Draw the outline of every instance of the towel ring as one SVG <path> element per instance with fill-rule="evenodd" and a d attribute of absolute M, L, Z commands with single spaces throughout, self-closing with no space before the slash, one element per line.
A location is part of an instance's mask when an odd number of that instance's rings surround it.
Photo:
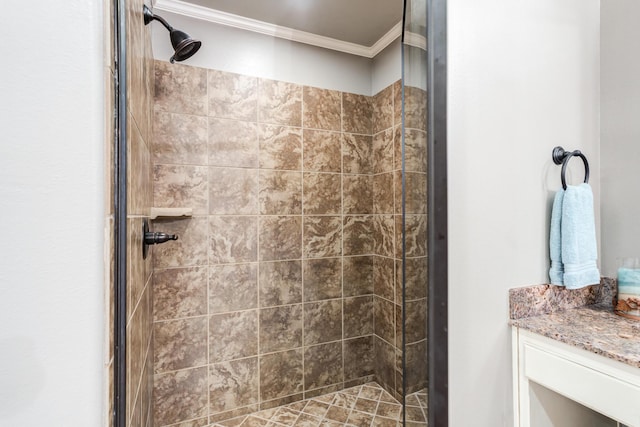
<path fill-rule="evenodd" d="M 585 174 L 584 183 L 588 183 L 589 177 L 589 165 L 585 155 L 579 150 L 572 151 L 568 151 L 564 150 L 561 146 L 558 146 L 553 149 L 552 156 L 554 163 L 558 165 L 562 164 L 561 175 L 562 188 L 566 191 L 567 187 L 565 175 L 568 163 L 571 158 L 576 156 L 580 157 L 583 161 L 585 170 Z"/>

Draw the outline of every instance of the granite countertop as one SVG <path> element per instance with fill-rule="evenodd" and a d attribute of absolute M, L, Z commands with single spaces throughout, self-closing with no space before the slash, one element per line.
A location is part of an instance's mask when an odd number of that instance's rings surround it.
<path fill-rule="evenodd" d="M 601 283 L 576 290 L 568 290 L 562 287 L 545 284 L 509 289 L 510 321 L 511 325 L 632 366 L 640 369 L 640 321 L 633 320 L 616 315 L 613 311 L 613 301 L 617 292 L 617 282 L 611 278 L 602 278 Z"/>
<path fill-rule="evenodd" d="M 635 367 L 640 369 L 640 322 L 622 317 L 613 313 L 611 305 L 598 304 L 566 309 L 549 314 L 543 314 L 511 320 L 510 324 L 517 327 L 588 351 Z"/>

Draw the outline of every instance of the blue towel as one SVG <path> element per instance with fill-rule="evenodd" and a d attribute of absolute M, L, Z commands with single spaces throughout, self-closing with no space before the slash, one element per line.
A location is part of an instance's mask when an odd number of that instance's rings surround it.
<path fill-rule="evenodd" d="M 578 289 L 586 286 L 600 283 L 600 274 L 596 263 L 597 259 L 597 249 L 594 214 L 593 197 L 591 188 L 588 184 L 584 183 L 577 186 L 567 186 L 562 202 L 561 233 L 561 256 L 564 269 L 563 282 L 566 289 Z"/>
<path fill-rule="evenodd" d="M 551 266 L 549 272 L 550 284 L 563 286 L 563 280 L 564 270 L 562 262 L 561 228 L 562 207 L 565 190 L 561 189 L 556 193 L 553 204 L 550 228 L 550 252 Z"/>

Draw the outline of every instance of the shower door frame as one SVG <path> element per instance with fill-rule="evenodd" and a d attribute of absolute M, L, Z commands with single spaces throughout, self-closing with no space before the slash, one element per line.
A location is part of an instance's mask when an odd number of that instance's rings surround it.
<path fill-rule="evenodd" d="M 127 335 L 126 331 L 127 319 L 127 143 L 127 48 L 126 41 L 127 37 L 126 0 L 116 0 L 113 7 L 114 43 L 112 47 L 113 51 L 115 73 L 114 77 L 115 99 L 114 124 L 114 165 L 113 180 L 114 192 L 113 196 L 114 210 L 114 293 L 112 297 L 114 302 L 114 329 L 113 344 L 114 348 L 113 411 L 109 416 L 113 427 L 126 427 L 127 422 L 126 413 L 127 392 L 126 388 L 127 368 Z"/>
<path fill-rule="evenodd" d="M 447 0 L 428 0 L 427 5 L 428 76 L 427 81 L 428 103 L 428 258 L 428 312 L 427 316 L 428 338 L 428 426 L 448 427 L 448 243 L 447 172 Z"/>
<path fill-rule="evenodd" d="M 431 426 L 446 427 L 448 423 L 448 336 L 447 332 L 448 304 L 447 157 L 447 0 L 427 0 L 428 62 L 428 210 L 428 314 L 428 397 L 429 401 L 428 420 Z M 126 427 L 126 250 L 127 180 L 126 95 L 126 33 L 125 0 L 117 0 L 114 4 L 114 42 L 116 103 L 115 113 L 114 188 L 115 221 L 114 240 L 114 284 L 115 290 L 114 303 L 114 410 L 111 415 L 115 427 Z"/>

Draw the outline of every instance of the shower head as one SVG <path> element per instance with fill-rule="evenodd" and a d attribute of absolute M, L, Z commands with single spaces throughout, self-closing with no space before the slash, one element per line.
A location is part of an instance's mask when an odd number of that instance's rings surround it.
<path fill-rule="evenodd" d="M 177 61 L 183 61 L 189 58 L 199 50 L 201 46 L 201 42 L 193 39 L 186 33 L 175 29 L 170 25 L 162 17 L 153 14 L 153 12 L 145 5 L 143 5 L 144 22 L 147 26 L 151 21 L 156 20 L 163 24 L 163 25 L 170 33 L 170 39 L 174 50 L 174 54 L 170 59 L 171 64 Z"/>

